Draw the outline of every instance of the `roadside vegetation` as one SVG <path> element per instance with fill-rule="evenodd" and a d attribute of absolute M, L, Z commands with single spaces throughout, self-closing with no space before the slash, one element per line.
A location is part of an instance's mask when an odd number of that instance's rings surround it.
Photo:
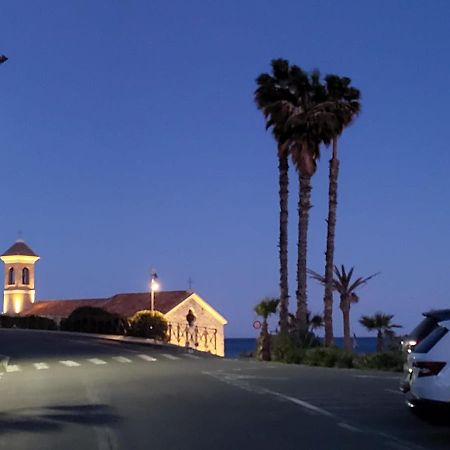
<path fill-rule="evenodd" d="M 62 319 L 60 325 L 60 329 L 64 331 L 73 331 L 90 333 L 109 334 L 123 334 L 126 332 L 128 324 L 123 318 L 116 314 L 113 314 L 103 309 L 98 307 L 85 306 L 75 309 L 66 319 Z"/>
<path fill-rule="evenodd" d="M 342 134 L 356 118 L 361 108 L 359 90 L 353 86 L 350 78 L 333 74 L 322 77 L 319 71 L 308 72 L 284 59 L 273 59 L 270 73 L 262 73 L 257 77 L 254 98 L 257 108 L 263 113 L 266 129 L 271 131 L 274 138 L 278 169 L 279 215 L 278 257 L 279 261 L 279 297 L 275 299 L 265 299 L 255 306 L 255 312 L 263 319 L 256 353 L 259 359 L 335 367 L 348 367 L 378 369 L 401 369 L 402 361 L 400 346 L 396 344 L 394 329 L 399 326 L 390 322 L 392 316 L 380 313 L 373 316 L 361 318 L 360 323 L 370 331 L 377 331 L 377 353 L 362 355 L 353 351 L 355 343 L 351 333 L 351 307 L 361 299 L 356 291 L 378 274 L 356 277 L 354 266 L 347 270 L 344 265 L 336 266 L 334 260 L 339 166 L 338 151 L 338 142 Z M 330 147 L 327 228 L 325 250 L 324 273 L 307 269 L 308 251 L 308 230 L 311 205 L 312 177 L 316 172 L 322 150 Z M 295 313 L 291 314 L 289 305 L 288 260 L 288 230 L 289 166 L 291 161 L 295 169 L 298 183 L 297 260 Z M 323 314 L 310 315 L 307 294 L 308 275 L 324 287 Z M 339 307 L 343 316 L 344 349 L 335 347 L 333 324 L 333 295 L 336 291 L 340 299 Z M 278 312 L 279 316 L 279 327 L 274 335 L 269 335 L 268 318 Z M 324 339 L 319 339 L 316 335 L 318 329 L 324 327 Z M 388 339 L 390 347 L 385 352 L 385 343 Z"/>
<path fill-rule="evenodd" d="M 163 314 L 157 311 L 143 310 L 134 314 L 130 319 L 129 324 L 128 335 L 138 337 L 150 338 L 164 341 L 168 341 L 168 323 Z"/>
<path fill-rule="evenodd" d="M 53 330 L 57 330 L 57 325 L 55 321 L 51 319 L 44 317 L 34 315 L 26 316 L 16 316 L 0 315 L 0 328 L 15 328 L 32 329 Z"/>
<path fill-rule="evenodd" d="M 126 319 L 116 314 L 111 313 L 99 307 L 84 306 L 76 309 L 66 318 L 62 319 L 59 324 L 53 320 L 45 317 L 35 316 L 16 316 L 0 315 L 0 328 L 15 328 L 72 331 L 76 332 L 106 334 L 125 335 L 148 338 L 164 341 L 168 341 L 168 329 L 169 325 L 167 320 L 161 312 L 146 310 L 139 311 L 133 315 L 130 319 Z"/>

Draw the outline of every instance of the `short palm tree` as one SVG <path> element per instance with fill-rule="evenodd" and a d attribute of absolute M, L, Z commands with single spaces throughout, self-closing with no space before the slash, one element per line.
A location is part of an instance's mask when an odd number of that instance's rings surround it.
<path fill-rule="evenodd" d="M 334 255 L 337 201 L 338 173 L 339 173 L 338 140 L 344 129 L 348 127 L 360 110 L 360 91 L 351 86 L 351 79 L 347 77 L 340 77 L 336 75 L 325 76 L 326 100 L 321 103 L 323 125 L 325 129 L 321 131 L 325 134 L 324 142 L 328 144 L 332 140 L 332 156 L 329 163 L 329 182 L 327 230 L 327 242 L 326 247 L 324 307 L 325 335 L 325 346 L 333 345 L 332 303 Z"/>
<path fill-rule="evenodd" d="M 276 59 L 271 62 L 272 74 L 263 73 L 256 79 L 257 87 L 254 96 L 257 107 L 263 112 L 266 122 L 266 128 L 270 128 L 277 143 L 278 170 L 279 176 L 279 252 L 280 272 L 279 276 L 280 294 L 280 304 L 279 308 L 280 318 L 280 333 L 286 333 L 288 328 L 288 303 L 289 299 L 288 280 L 288 186 L 289 182 L 288 173 L 289 140 L 285 130 L 285 124 L 288 112 L 286 108 L 280 107 L 274 108 L 274 104 L 281 106 L 281 101 L 289 101 L 291 94 L 289 90 L 289 62 L 282 59 Z"/>
<path fill-rule="evenodd" d="M 354 266 L 347 272 L 343 264 L 340 269 L 335 265 L 334 270 L 333 289 L 339 293 L 340 297 L 340 307 L 343 317 L 344 346 L 346 350 L 352 350 L 352 343 L 350 331 L 350 311 L 351 305 L 359 301 L 359 297 L 355 291 L 367 283 L 367 282 L 379 273 L 376 273 L 367 277 L 359 277 L 353 280 Z M 325 277 L 311 270 L 308 271 L 312 278 L 318 281 L 323 285 L 325 284 Z"/>
<path fill-rule="evenodd" d="M 310 332 L 313 332 L 319 329 L 324 327 L 324 322 L 323 317 L 319 314 L 315 314 L 311 316 L 309 320 L 309 326 Z"/>
<path fill-rule="evenodd" d="M 258 316 L 262 317 L 263 321 L 261 329 L 259 351 L 259 356 L 262 360 L 269 361 L 271 358 L 270 353 L 270 335 L 268 329 L 268 319 L 270 315 L 276 313 L 279 303 L 279 299 L 271 298 L 265 298 L 259 303 L 255 306 L 254 310 Z"/>
<path fill-rule="evenodd" d="M 401 326 L 391 322 L 394 316 L 392 315 L 378 312 L 372 316 L 362 316 L 359 322 L 369 331 L 377 331 L 377 352 L 384 352 L 384 341 L 386 336 L 390 337 L 394 336 L 394 328 L 401 328 Z"/>

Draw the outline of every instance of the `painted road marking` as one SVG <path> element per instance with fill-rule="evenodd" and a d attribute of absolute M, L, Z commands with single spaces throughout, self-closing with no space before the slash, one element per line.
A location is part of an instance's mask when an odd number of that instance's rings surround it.
<path fill-rule="evenodd" d="M 123 363 L 130 363 L 133 361 L 128 358 L 121 356 L 118 356 L 111 358 L 118 362 Z"/>
<path fill-rule="evenodd" d="M 151 362 L 157 361 L 156 358 L 154 358 L 148 355 L 144 354 L 138 354 L 137 356 L 142 359 L 146 361 Z"/>
<path fill-rule="evenodd" d="M 8 365 L 7 368 L 7 372 L 20 372 L 21 370 L 20 366 L 16 365 Z"/>
<path fill-rule="evenodd" d="M 185 354 L 184 355 L 184 356 L 192 359 L 196 359 L 198 360 L 202 358 L 200 356 L 188 353 L 187 353 Z"/>
<path fill-rule="evenodd" d="M 64 365 L 68 367 L 76 367 L 80 366 L 80 364 L 74 361 L 70 360 L 62 360 L 64 361 L 59 361 L 59 363 Z"/>
<path fill-rule="evenodd" d="M 358 428 L 343 422 L 339 423 L 338 422 L 338 426 L 342 428 L 346 429 L 353 432 L 362 432 L 362 430 Z"/>
<path fill-rule="evenodd" d="M 285 395 L 274 391 L 268 390 L 265 389 L 265 392 L 282 399 L 286 400 L 303 407 L 304 408 L 313 411 L 322 415 L 330 417 L 334 417 L 334 414 L 331 413 L 308 402 L 301 400 L 297 398 Z"/>
<path fill-rule="evenodd" d="M 96 358 L 92 358 L 87 360 L 93 364 L 98 365 L 103 365 L 108 363 L 100 359 Z"/>
<path fill-rule="evenodd" d="M 180 359 L 179 357 L 169 354 L 162 354 L 162 356 L 170 360 L 176 360 Z"/>
<path fill-rule="evenodd" d="M 33 363 L 33 366 L 38 370 L 42 370 L 49 369 L 49 366 L 45 363 L 42 362 L 38 363 Z"/>
<path fill-rule="evenodd" d="M 401 391 L 392 389 L 383 389 L 387 392 L 392 393 L 399 395 L 403 395 L 402 396 L 404 395 Z"/>
<path fill-rule="evenodd" d="M 231 374 L 217 371 L 215 372 L 202 372 L 205 374 L 213 377 L 223 382 L 254 393 L 273 396 L 290 402 L 309 410 L 327 417 L 337 417 L 329 411 L 323 409 L 303 400 L 261 387 L 251 385 L 246 381 L 242 379 L 247 377 L 237 374 Z"/>
<path fill-rule="evenodd" d="M 402 378 L 399 376 L 385 376 L 367 375 L 353 375 L 353 377 L 358 378 L 372 379 L 385 380 L 399 380 Z"/>

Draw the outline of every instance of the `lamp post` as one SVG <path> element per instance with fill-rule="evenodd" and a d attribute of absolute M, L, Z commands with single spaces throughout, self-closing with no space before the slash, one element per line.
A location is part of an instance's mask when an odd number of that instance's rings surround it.
<path fill-rule="evenodd" d="M 152 313 L 154 310 L 154 306 L 155 292 L 159 290 L 160 287 L 158 281 L 158 277 L 155 271 L 153 270 L 152 269 L 151 276 L 150 286 L 151 300 L 151 309 Z"/>

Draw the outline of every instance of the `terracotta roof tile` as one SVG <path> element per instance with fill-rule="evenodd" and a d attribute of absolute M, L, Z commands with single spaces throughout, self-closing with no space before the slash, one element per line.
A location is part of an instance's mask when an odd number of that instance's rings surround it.
<path fill-rule="evenodd" d="M 55 300 L 37 301 L 28 309 L 22 312 L 21 315 L 36 315 L 58 317 L 67 317 L 77 308 L 83 306 L 89 306 L 100 307 L 112 313 L 116 313 L 124 317 L 130 317 L 138 311 L 145 309 L 150 309 L 150 293 L 130 293 L 118 294 L 112 297 L 108 298 L 69 300 Z M 187 291 L 166 291 L 155 293 L 155 310 L 165 314 L 171 310 L 192 294 Z"/>

